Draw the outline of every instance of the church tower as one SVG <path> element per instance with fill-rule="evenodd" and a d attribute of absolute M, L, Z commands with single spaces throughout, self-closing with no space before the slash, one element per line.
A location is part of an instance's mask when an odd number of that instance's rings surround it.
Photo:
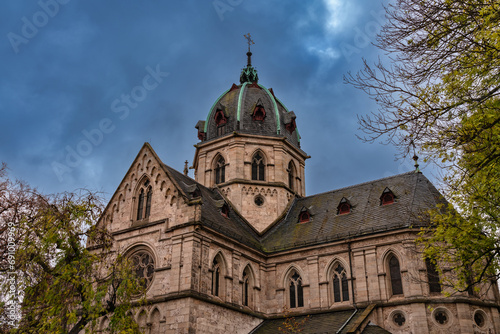
<path fill-rule="evenodd" d="M 259 83 L 256 69 L 251 64 L 250 40 L 248 36 L 249 45 L 247 66 L 242 69 L 239 85 L 234 84 L 217 99 L 212 106 L 205 121 L 200 120 L 197 124 L 199 142 L 196 146 L 196 150 L 193 165 L 195 169 L 195 180 L 208 188 L 218 187 L 235 208 L 243 215 L 258 232 L 262 232 L 285 212 L 291 200 L 296 196 L 303 197 L 305 193 L 304 168 L 308 156 L 300 147 L 300 137 L 296 124 L 294 112 L 288 110 L 285 106 L 275 95 L 272 88 L 268 89 Z"/>

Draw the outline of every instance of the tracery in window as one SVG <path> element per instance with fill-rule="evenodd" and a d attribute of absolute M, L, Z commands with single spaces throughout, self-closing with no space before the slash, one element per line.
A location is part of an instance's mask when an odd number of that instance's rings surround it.
<path fill-rule="evenodd" d="M 395 255 L 391 254 L 389 257 L 388 261 L 389 273 L 389 279 L 391 287 L 392 295 L 402 295 L 403 293 L 402 281 L 401 277 L 401 273 L 399 261 Z"/>
<path fill-rule="evenodd" d="M 265 167 L 263 158 L 261 154 L 260 153 L 256 153 L 253 158 L 252 161 L 252 180 L 257 180 L 264 181 L 265 179 Z"/>
<path fill-rule="evenodd" d="M 349 297 L 348 282 L 345 269 L 343 267 L 339 262 L 334 268 L 332 276 L 333 288 L 333 296 L 334 302 L 348 301 Z"/>
<path fill-rule="evenodd" d="M 154 259 L 152 255 L 148 251 L 144 250 L 138 250 L 131 255 L 130 259 L 132 263 L 133 270 L 136 276 L 139 280 L 142 287 L 147 288 L 151 283 L 153 278 L 154 272 Z"/>
<path fill-rule="evenodd" d="M 215 166 L 215 184 L 225 183 L 225 161 L 223 157 L 221 155 L 217 160 Z"/>
<path fill-rule="evenodd" d="M 289 300 L 290 308 L 304 307 L 303 295 L 303 291 L 302 280 L 300 276 L 296 270 L 295 270 L 290 274 L 288 285 L 289 283 Z"/>

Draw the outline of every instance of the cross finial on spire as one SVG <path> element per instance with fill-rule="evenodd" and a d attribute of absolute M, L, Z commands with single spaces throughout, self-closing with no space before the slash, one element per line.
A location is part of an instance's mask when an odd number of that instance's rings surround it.
<path fill-rule="evenodd" d="M 250 33 L 247 34 L 243 36 L 247 39 L 248 47 L 248 52 L 250 52 L 250 46 L 254 44 L 255 44 L 253 40 L 252 41 L 251 37 Z"/>
<path fill-rule="evenodd" d="M 419 173 L 420 172 L 419 167 L 418 160 L 419 158 L 416 153 L 416 147 L 413 141 L 411 143 L 413 147 L 414 154 L 413 159 L 415 163 L 414 164 L 415 168 L 415 172 Z"/>

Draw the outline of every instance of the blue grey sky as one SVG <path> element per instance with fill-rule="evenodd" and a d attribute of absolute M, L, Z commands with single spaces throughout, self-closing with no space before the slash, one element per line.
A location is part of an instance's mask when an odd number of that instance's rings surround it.
<path fill-rule="evenodd" d="M 87 188 L 104 192 L 107 198 L 114 192 L 144 142 L 149 142 L 163 161 L 182 172 L 185 159 L 192 163 L 197 141 L 196 122 L 205 118 L 214 101 L 234 83 L 239 84 L 239 73 L 246 64 L 247 45 L 243 35 L 250 32 L 254 41 L 252 63 L 257 68 L 261 84 L 274 90 L 275 94 L 289 109 L 295 112 L 303 150 L 312 157 L 306 161 L 306 193 L 310 195 L 413 170 L 413 161 L 395 161 L 396 150 L 391 146 L 364 143 L 355 137 L 359 134 L 357 116 L 376 111 L 378 107 L 363 92 L 343 83 L 343 74 L 360 70 L 363 57 L 373 64 L 381 54 L 371 43 L 384 21 L 382 2 L 377 1 L 349 0 L 282 1 L 246 0 L 119 1 L 73 0 L 2 0 L 0 15 L 0 114 L 0 159 L 9 165 L 11 176 L 23 179 L 47 193 Z"/>

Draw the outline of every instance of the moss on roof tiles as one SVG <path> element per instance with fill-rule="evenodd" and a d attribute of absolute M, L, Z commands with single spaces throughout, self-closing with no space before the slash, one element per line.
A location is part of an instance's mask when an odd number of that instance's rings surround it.
<path fill-rule="evenodd" d="M 326 334 L 332 334 L 337 333 L 348 320 L 349 324 L 354 322 L 362 313 L 363 309 L 359 309 L 354 316 L 349 320 L 355 310 L 340 311 L 309 315 L 308 319 L 306 320 L 301 332 L 305 334 L 315 334 L 319 333 Z M 280 332 L 277 328 L 283 327 L 286 320 L 287 319 L 283 317 L 281 318 L 266 320 L 252 331 L 249 334 L 275 334 Z M 303 316 L 296 316 L 294 317 L 297 322 L 300 322 L 308 316 L 305 315 Z M 345 326 L 340 333 L 346 333 L 347 327 L 349 326 Z"/>
<path fill-rule="evenodd" d="M 411 172 L 394 176 L 328 192 L 299 199 L 291 209 L 287 217 L 270 229 L 262 239 L 263 249 L 267 252 L 273 252 L 310 245 L 341 240 L 345 238 L 410 227 L 413 224 L 418 223 L 417 218 L 420 213 L 435 206 L 439 193 L 426 178 L 420 173 Z M 396 203 L 380 206 L 380 196 L 386 187 L 390 188 L 396 196 Z M 343 197 L 349 198 L 353 207 L 350 213 L 338 216 L 336 208 Z M 310 222 L 304 223 L 298 223 L 298 217 L 302 207 L 311 208 L 312 218 Z"/>

